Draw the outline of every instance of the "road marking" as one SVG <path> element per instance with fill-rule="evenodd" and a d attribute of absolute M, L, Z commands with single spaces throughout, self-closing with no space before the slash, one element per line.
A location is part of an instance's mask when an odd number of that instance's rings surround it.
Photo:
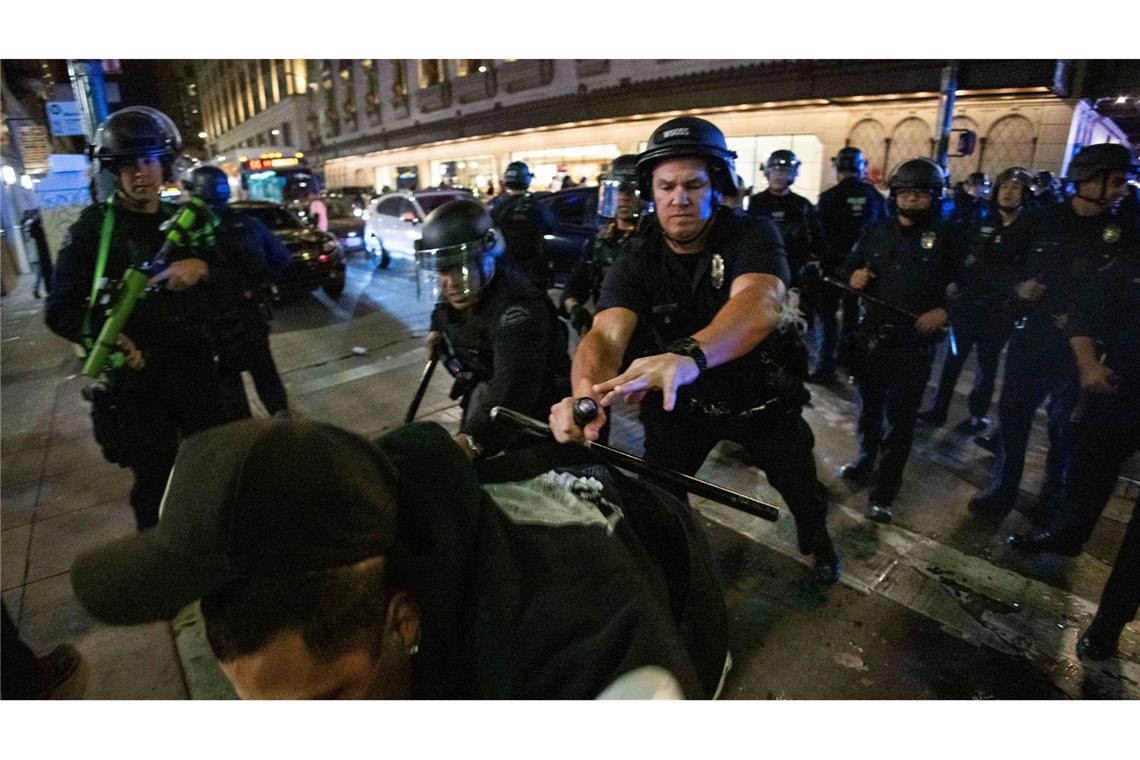
<path fill-rule="evenodd" d="M 374 361 L 352 367 L 308 380 L 287 384 L 287 391 L 298 396 L 333 387 L 345 383 L 426 361 L 426 350 L 422 345 L 403 353 L 387 356 Z"/>

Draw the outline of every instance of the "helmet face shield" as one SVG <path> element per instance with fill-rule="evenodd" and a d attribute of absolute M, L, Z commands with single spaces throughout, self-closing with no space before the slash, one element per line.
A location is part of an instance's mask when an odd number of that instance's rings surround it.
<path fill-rule="evenodd" d="M 448 302 L 455 305 L 473 300 L 479 293 L 485 281 L 494 270 L 494 257 L 486 254 L 483 240 L 477 240 L 458 245 L 416 251 L 417 298 L 422 302 L 435 304 Z"/>
<path fill-rule="evenodd" d="M 604 179 L 599 183 L 598 194 L 598 216 L 608 219 L 616 219 L 620 217 L 634 220 L 639 214 L 639 194 L 635 185 L 627 181 L 616 179 Z M 624 205 L 625 209 L 624 215 L 622 209 Z"/>

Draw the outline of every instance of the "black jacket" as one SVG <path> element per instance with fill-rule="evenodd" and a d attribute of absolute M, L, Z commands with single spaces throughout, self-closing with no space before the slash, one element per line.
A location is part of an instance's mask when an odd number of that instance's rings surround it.
<path fill-rule="evenodd" d="M 766 190 L 751 196 L 747 212 L 753 216 L 766 216 L 775 222 L 782 236 L 793 280 L 798 280 L 798 272 L 806 262 L 813 260 L 824 261 L 829 253 L 825 242 L 825 234 L 815 208 L 807 199 L 793 192 L 780 196 Z"/>
<path fill-rule="evenodd" d="M 886 200 L 871 184 L 852 177 L 848 177 L 820 195 L 818 206 L 819 215 L 829 253 L 825 259 L 825 269 L 831 274 L 842 266 L 847 256 L 867 226 L 888 218 Z"/>

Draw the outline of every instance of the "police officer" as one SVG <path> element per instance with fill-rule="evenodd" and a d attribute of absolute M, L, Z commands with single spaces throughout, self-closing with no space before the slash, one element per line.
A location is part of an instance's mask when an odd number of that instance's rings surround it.
<path fill-rule="evenodd" d="M 658 126 L 637 162 L 641 196 L 653 199 L 655 209 L 605 276 L 593 326 L 575 352 L 571 378 L 574 396 L 591 397 L 607 408 L 619 398 L 642 403 L 647 461 L 694 474 L 717 442 L 729 439 L 744 446 L 752 462 L 762 468 L 795 515 L 800 552 L 814 555 L 820 581 L 835 582 L 840 564 L 825 525 L 827 502 L 815 471 L 813 434 L 799 412 L 809 396 L 788 362 L 788 343 L 799 343 L 792 321 L 783 309 L 788 271 L 778 231 L 771 220 L 738 214 L 720 205 L 720 194 L 732 190 L 735 153 L 728 149 L 721 129 L 697 117 L 678 117 Z M 551 408 L 550 426 L 558 441 L 596 440 L 608 419 L 604 410 L 582 429 L 573 421 L 573 398 L 566 398 Z M 648 324 L 657 353 L 634 360 L 623 373 L 620 365 L 633 333 L 640 323 Z"/>
<path fill-rule="evenodd" d="M 983 215 L 989 212 L 990 198 L 992 186 L 989 176 L 983 172 L 972 172 L 955 192 L 953 198 L 953 208 L 950 215 L 952 223 L 963 225 L 972 223 L 979 215 Z"/>
<path fill-rule="evenodd" d="M 1034 207 L 1039 209 L 1054 205 L 1063 205 L 1067 200 L 1061 183 L 1052 172 L 1046 171 L 1037 172 L 1035 182 Z"/>
<path fill-rule="evenodd" d="M 226 392 L 227 419 L 250 417 L 250 409 L 241 375 L 244 370 L 251 374 L 259 397 L 270 416 L 288 408 L 287 395 L 270 350 L 269 337 L 269 305 L 272 295 L 271 281 L 288 267 L 291 257 L 283 243 L 258 219 L 229 208 L 230 186 L 228 176 L 218 167 L 202 166 L 191 170 L 186 190 L 209 205 L 221 223 L 216 233 L 218 252 L 240 276 L 231 292 L 218 293 L 219 301 L 216 308 L 215 332 L 222 385 Z"/>
<path fill-rule="evenodd" d="M 999 404 L 999 446 L 987 486 L 972 498 L 969 505 L 975 513 L 998 515 L 1015 506 L 1024 467 L 1025 450 L 1035 411 L 1047 397 L 1050 449 L 1046 461 L 1046 477 L 1035 518 L 1046 522 L 1055 512 L 1063 496 L 1065 474 L 1071 451 L 1071 427 L 1069 421 L 1079 390 L 1078 371 L 1064 333 L 1071 315 L 1074 295 L 1092 273 L 1108 264 L 1136 239 L 1135 227 L 1114 212 L 1127 187 L 1127 179 L 1135 170 L 1129 150 L 1121 145 L 1100 144 L 1084 147 L 1071 162 L 1067 180 L 1075 184 L 1075 193 L 1066 204 L 1046 209 L 1039 213 L 1027 263 L 1015 289 L 1017 314 L 1006 360 L 1002 395 Z"/>
<path fill-rule="evenodd" d="M 585 305 L 591 300 L 596 304 L 605 273 L 637 228 L 641 204 L 636 185 L 636 154 L 618 156 L 612 163 L 610 173 L 599 183 L 598 215 L 605 221 L 586 254 L 574 267 L 562 292 L 562 309 L 570 319 L 573 327 L 581 333 L 587 331 L 592 323 L 592 313 Z"/>
<path fill-rule="evenodd" d="M 768 182 L 767 188 L 749 198 L 748 213 L 754 216 L 766 216 L 775 221 L 783 239 L 792 279 L 791 287 L 803 290 L 808 279 L 806 269 L 810 262 L 820 262 L 826 255 L 824 233 L 815 209 L 808 199 L 792 191 L 801 162 L 791 150 L 775 150 L 763 165 L 763 171 Z M 810 325 L 811 317 L 809 312 L 808 319 Z"/>
<path fill-rule="evenodd" d="M 1010 167 L 999 174 L 992 190 L 992 206 L 981 210 L 966 234 L 967 241 L 959 269 L 958 291 L 951 302 L 950 313 L 958 350 L 946 354 L 935 398 L 930 408 L 919 415 L 920 420 L 938 426 L 944 424 L 961 369 L 972 348 L 976 345 L 978 367 L 973 388 L 968 398 L 970 418 L 961 426 L 964 432 L 979 433 L 989 425 L 987 415 L 992 398 L 1000 354 L 1013 327 L 1009 309 L 1016 273 L 1025 266 L 1032 232 L 1032 217 L 1024 211 L 1032 197 L 1034 176 L 1021 167 Z"/>
<path fill-rule="evenodd" d="M 1113 491 L 1123 462 L 1140 448 L 1140 247 L 1134 246 L 1090 277 L 1079 292 L 1068 334 L 1080 377 L 1081 398 L 1075 423 L 1075 442 L 1063 509 L 1046 531 L 1014 534 L 1008 538 L 1013 548 L 1029 553 L 1048 552 L 1075 557 L 1089 538 Z M 1140 600 L 1140 506 L 1133 508 L 1132 517 L 1101 598 L 1095 618 L 1078 642 L 1078 654 L 1097 661 L 1114 654 L 1123 626 L 1135 618 Z"/>
<path fill-rule="evenodd" d="M 181 437 L 221 422 L 223 414 L 210 327 L 212 315 L 210 290 L 223 285 L 234 273 L 213 252 L 184 249 L 172 254 L 166 267 L 151 280 L 160 289 L 141 298 L 118 339 L 126 364 L 110 374 L 110 390 L 116 400 L 110 423 L 94 432 L 101 441 L 114 434 L 126 449 L 115 454 L 117 462 L 132 469 L 135 478 L 130 497 L 139 530 L 155 524 L 162 495 Z M 167 115 L 147 107 L 129 107 L 111 114 L 98 129 L 90 152 L 98 167 L 114 174 L 116 189 L 106 202 L 91 204 L 70 228 L 59 253 L 54 287 L 46 303 L 45 319 L 50 330 L 90 350 L 99 331 L 111 291 L 129 266 L 145 264 L 163 247 L 165 232 L 159 227 L 174 215 L 176 209 L 159 201 L 160 186 L 171 176 L 172 162 L 181 144 L 177 129 Z"/>
<path fill-rule="evenodd" d="M 823 274 L 834 278 L 844 266 L 846 258 L 866 227 L 887 217 L 886 201 L 874 186 L 865 181 L 867 162 L 861 150 L 850 146 L 840 150 L 832 160 L 839 183 L 821 194 L 819 200 L 819 216 L 827 246 L 822 265 Z M 837 315 L 841 298 L 843 302 L 843 334 L 848 343 L 848 354 L 858 323 L 858 299 L 852 296 L 842 297 L 840 290 L 824 287 L 819 294 L 817 313 L 820 322 L 817 366 L 808 380 L 823 383 L 834 382 L 836 378 L 836 353 L 839 348 L 839 324 Z"/>
<path fill-rule="evenodd" d="M 501 261 L 526 275 L 539 289 L 546 290 L 551 284 L 550 264 L 543 245 L 543 232 L 549 225 L 545 210 L 529 190 L 533 177 L 528 165 L 520 161 L 515 161 L 508 164 L 501 183 L 506 193 L 496 198 L 488 207 L 493 222 L 505 239 L 505 249 Z"/>
<path fill-rule="evenodd" d="M 945 186 L 941 168 L 927 158 L 904 161 L 890 177 L 889 186 L 895 217 L 868 228 L 847 258 L 849 285 L 919 316 L 916 320 L 869 302 L 859 329 L 860 356 L 855 373 L 859 394 L 859 459 L 841 468 L 841 476 L 856 483 L 873 483 L 865 515 L 872 520 L 888 524 L 893 518 L 893 502 L 901 486 L 903 471 L 911 450 L 916 417 L 930 371 L 935 343 L 948 319 L 946 287 L 954 280 L 956 245 L 952 229 L 939 218 L 939 204 Z M 883 434 L 884 415 L 889 428 Z M 874 469 L 881 449 L 877 475 Z"/>
<path fill-rule="evenodd" d="M 476 201 L 456 200 L 440 206 L 425 218 L 421 239 L 416 242 L 417 279 L 421 297 L 429 294 L 437 305 L 431 316 L 430 348 L 444 352 L 446 365 L 457 379 L 451 397 L 460 398 L 463 414 L 456 440 L 472 458 L 492 455 L 517 442 L 517 436 L 502 426 L 492 424 L 489 411 L 499 404 L 529 415 L 542 415 L 564 392 L 570 364 L 566 350 L 566 333 L 547 295 L 510 268 L 497 266 L 496 259 L 503 253 L 503 238 L 483 206 Z"/>

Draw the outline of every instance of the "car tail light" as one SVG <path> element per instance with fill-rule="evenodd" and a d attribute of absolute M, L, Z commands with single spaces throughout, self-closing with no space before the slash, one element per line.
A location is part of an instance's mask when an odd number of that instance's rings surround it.
<path fill-rule="evenodd" d="M 329 258 L 327 254 L 322 254 L 317 257 L 318 262 L 323 263 L 327 262 Z"/>

